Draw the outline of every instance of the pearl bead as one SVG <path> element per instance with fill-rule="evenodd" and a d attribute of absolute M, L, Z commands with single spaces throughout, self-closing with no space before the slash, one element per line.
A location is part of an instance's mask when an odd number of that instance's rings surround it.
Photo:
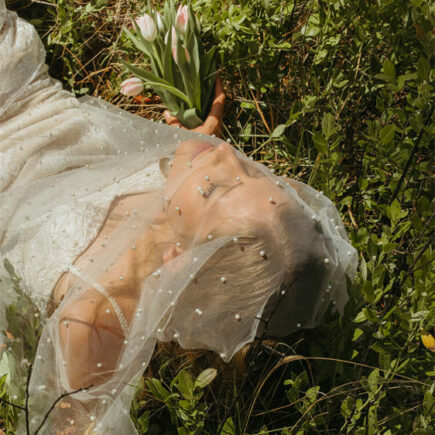
<path fill-rule="evenodd" d="M 124 345 L 127 345 L 128 344 L 128 340 L 124 340 Z"/>
<path fill-rule="evenodd" d="M 158 328 L 157 330 L 157 334 L 158 332 L 159 334 L 163 332 L 161 328 Z"/>
<path fill-rule="evenodd" d="M 66 361 L 62 361 L 62 364 L 65 366 L 67 364 Z"/>
<path fill-rule="evenodd" d="M 324 261 L 325 264 L 328 264 L 330 260 L 327 258 L 325 258 Z"/>
<path fill-rule="evenodd" d="M 134 246 L 133 244 L 131 247 L 132 250 L 135 250 L 136 248 L 135 244 Z"/>
<path fill-rule="evenodd" d="M 353 253 L 351 251 L 347 251 L 347 255 L 349 256 Z"/>
<path fill-rule="evenodd" d="M 109 313 L 110 315 L 111 311 L 110 309 L 106 309 L 105 311 L 108 315 Z"/>
<path fill-rule="evenodd" d="M 239 320 L 240 322 L 241 318 L 240 314 L 235 314 L 235 318 L 238 322 Z"/>
<path fill-rule="evenodd" d="M 180 211 L 180 207 L 178 206 L 176 206 L 175 209 L 175 211 Z"/>
<path fill-rule="evenodd" d="M 107 402 L 104 398 L 102 401 L 102 405 L 103 403 L 105 405 Z"/>
<path fill-rule="evenodd" d="M 123 369 L 123 364 L 120 364 L 119 367 L 119 369 Z"/>
<path fill-rule="evenodd" d="M 208 240 L 212 240 L 213 238 L 212 234 L 209 234 L 207 237 Z"/>
<path fill-rule="evenodd" d="M 62 322 L 64 326 L 68 326 L 68 322 L 69 321 L 65 320 Z"/>
<path fill-rule="evenodd" d="M 231 143 L 231 139 L 229 138 L 225 141 L 227 141 L 227 143 Z"/>
<path fill-rule="evenodd" d="M 302 326 L 301 323 L 297 323 L 296 326 L 299 328 Z"/>
<path fill-rule="evenodd" d="M 220 357 L 223 359 L 227 358 L 226 357 L 226 354 L 224 353 L 220 353 Z"/>
<path fill-rule="evenodd" d="M 209 176 L 205 176 L 205 180 L 208 181 L 210 180 Z"/>
<path fill-rule="evenodd" d="M 200 316 L 202 316 L 203 312 L 199 309 L 197 309 L 199 308 L 195 309 L 195 312 Z"/>
<path fill-rule="evenodd" d="M 181 243 L 180 242 L 176 242 L 176 246 L 179 247 L 181 246 Z"/>
<path fill-rule="evenodd" d="M 225 277 L 221 277 L 220 279 L 222 283 L 226 283 L 227 279 Z"/>
<path fill-rule="evenodd" d="M 179 338 L 179 334 L 178 333 L 174 333 L 173 335 L 174 339 L 178 339 Z"/>
<path fill-rule="evenodd" d="M 260 251 L 260 256 L 263 257 L 267 256 L 266 255 L 266 252 L 263 250 Z"/>
<path fill-rule="evenodd" d="M 274 201 L 273 197 L 269 197 L 269 199 L 268 199 L 270 203 L 274 203 Z"/>
<path fill-rule="evenodd" d="M 190 160 L 188 163 L 187 161 L 187 165 L 190 169 L 191 167 L 192 166 Z"/>
<path fill-rule="evenodd" d="M 236 181 L 241 181 L 239 180 L 241 179 L 239 175 L 237 178 L 236 176 Z"/>
<path fill-rule="evenodd" d="M 120 276 L 119 279 L 120 281 L 124 280 L 123 276 Z"/>
<path fill-rule="evenodd" d="M 198 260 L 198 258 L 196 257 L 195 258 L 194 256 L 193 261 L 195 264 Z"/>
<path fill-rule="evenodd" d="M 142 341 L 145 340 L 146 337 L 145 336 L 141 336 L 141 339 Z"/>
<path fill-rule="evenodd" d="M 283 291 L 282 289 L 281 294 L 283 297 L 286 293 L 286 291 L 284 290 Z"/>
<path fill-rule="evenodd" d="M 70 425 L 74 425 L 75 421 L 74 420 L 70 420 Z"/>
<path fill-rule="evenodd" d="M 235 237 L 232 239 L 234 243 L 238 242 L 238 238 L 236 237 Z"/>
<path fill-rule="evenodd" d="M 116 394 L 117 390 L 118 389 L 112 389 L 111 392 L 112 394 Z"/>
<path fill-rule="evenodd" d="M 102 367 L 102 363 L 98 362 L 100 363 L 97 363 L 97 367 L 100 368 Z"/>

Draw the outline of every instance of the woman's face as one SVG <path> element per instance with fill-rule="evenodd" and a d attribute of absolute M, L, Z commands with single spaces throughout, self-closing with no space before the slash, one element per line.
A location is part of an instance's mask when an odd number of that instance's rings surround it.
<path fill-rule="evenodd" d="M 288 201 L 283 187 L 270 179 L 262 172 L 258 164 L 237 156 L 232 146 L 224 142 L 216 146 L 197 140 L 190 140 L 180 144 L 175 155 L 167 183 L 169 198 L 166 211 L 169 223 L 174 232 L 188 238 L 194 238 L 196 242 L 201 243 L 218 236 L 235 234 L 240 226 L 248 221 L 253 224 L 269 225 L 274 209 L 281 203 Z"/>

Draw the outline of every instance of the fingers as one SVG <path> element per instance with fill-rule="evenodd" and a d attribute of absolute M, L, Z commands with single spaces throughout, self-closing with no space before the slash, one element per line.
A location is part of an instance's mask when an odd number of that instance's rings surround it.
<path fill-rule="evenodd" d="M 223 82 L 220 76 L 217 73 L 215 83 L 215 94 L 210 111 L 208 116 L 202 125 L 192 130 L 194 132 L 207 134 L 209 135 L 214 134 L 218 137 L 222 137 L 223 114 L 226 97 L 224 90 Z M 186 127 L 175 117 L 171 115 L 167 109 L 163 114 L 167 124 L 171 126 L 180 127 L 186 129 Z"/>
<path fill-rule="evenodd" d="M 215 97 L 214 102 L 224 104 L 226 97 L 224 90 L 222 78 L 218 75 L 216 76 L 215 85 Z"/>
<path fill-rule="evenodd" d="M 179 120 L 175 117 L 171 115 L 170 114 L 168 110 L 165 110 L 163 114 L 166 122 L 168 125 L 176 127 L 185 128 Z"/>

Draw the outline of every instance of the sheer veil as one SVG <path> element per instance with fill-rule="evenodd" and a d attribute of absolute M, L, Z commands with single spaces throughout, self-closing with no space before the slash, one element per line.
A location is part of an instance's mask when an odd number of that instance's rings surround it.
<path fill-rule="evenodd" d="M 287 206 L 277 212 L 271 234 L 247 230 L 235 222 L 224 232 L 215 231 L 204 240 L 200 232 L 212 214 L 203 215 L 194 236 L 184 237 L 177 226 L 179 211 L 173 201 L 177 190 L 191 174 L 192 168 L 187 166 L 168 182 L 167 177 L 178 146 L 189 139 L 200 139 L 215 147 L 222 146 L 220 140 L 142 119 L 95 98 L 76 99 L 48 76 L 43 47 L 33 27 L 5 8 L 4 1 L 0 0 L 0 328 L 3 334 L 8 328 L 4 310 L 19 297 L 13 291 L 13 280 L 3 264 L 6 258 L 20 277 L 23 290 L 39 308 L 44 326 L 38 345 L 29 388 L 30 432 L 49 433 L 68 427 L 76 434 L 90 429 L 101 434 L 137 434 L 129 415 L 130 404 L 137 384 L 153 353 L 156 341 L 175 341 L 185 348 L 211 349 L 227 362 L 245 344 L 254 340 L 261 330 L 260 319 L 270 316 L 270 336 L 284 336 L 299 328 L 317 326 L 331 301 L 341 313 L 347 300 L 346 276 L 353 277 L 357 264 L 356 251 L 349 243 L 338 212 L 329 199 L 305 184 L 279 177 L 234 149 L 234 154 L 250 175 L 280 186 L 288 199 Z M 132 281 L 130 272 L 123 269 L 139 241 L 151 234 L 158 235 L 162 219 L 170 222 L 173 236 L 170 240 L 150 243 L 146 269 Z M 52 289 L 65 271 L 72 276 L 66 297 L 52 314 L 48 308 Z M 116 214 L 110 231 L 101 231 L 116 201 L 136 196 L 135 206 Z M 182 252 L 168 261 L 162 261 L 162 253 L 169 243 L 182 244 Z M 77 346 L 78 324 L 86 324 L 83 335 L 83 346 Z M 61 400 L 43 421 L 52 404 L 63 394 L 79 390 Z M 70 373 L 82 362 L 80 382 Z M 285 239 L 289 248 L 283 249 L 272 241 Z M 83 306 L 97 307 L 84 319 Z M 21 418 L 18 433 L 26 433 L 26 421 Z M 248 270 L 244 270 L 245 258 L 252 258 Z"/>

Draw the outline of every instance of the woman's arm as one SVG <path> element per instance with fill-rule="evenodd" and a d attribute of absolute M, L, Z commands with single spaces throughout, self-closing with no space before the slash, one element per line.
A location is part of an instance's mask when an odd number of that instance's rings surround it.
<path fill-rule="evenodd" d="M 112 372 L 116 369 L 125 338 L 122 326 L 113 306 L 107 298 L 96 290 L 90 289 L 77 299 L 61 308 L 59 319 L 59 331 L 62 355 L 70 387 L 75 390 L 81 388 L 98 385 L 111 378 Z M 136 299 L 121 296 L 116 298 L 116 302 L 121 309 L 129 325 L 136 303 Z"/>

